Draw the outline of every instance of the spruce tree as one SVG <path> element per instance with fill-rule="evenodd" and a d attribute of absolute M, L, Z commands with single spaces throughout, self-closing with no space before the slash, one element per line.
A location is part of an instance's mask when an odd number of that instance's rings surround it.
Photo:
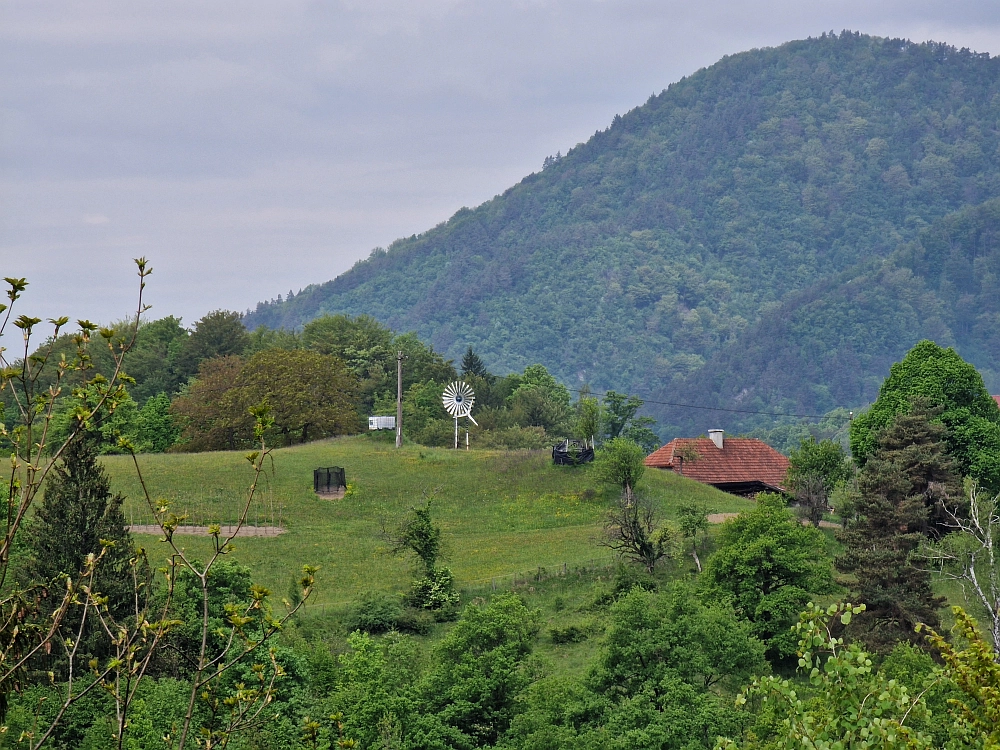
<path fill-rule="evenodd" d="M 854 574 L 856 581 L 852 586 L 851 597 L 868 608 L 865 615 L 854 620 L 850 627 L 867 646 L 878 652 L 888 652 L 899 640 L 924 645 L 913 629 L 920 621 L 937 628 L 937 611 L 944 601 L 932 593 L 930 574 L 913 561 L 912 554 L 922 541 L 943 531 L 936 523 L 936 510 L 942 500 L 961 496 L 961 485 L 944 443 L 946 428 L 936 419 L 941 409 L 930 408 L 925 401 L 915 401 L 909 412 L 898 415 L 879 437 L 878 448 L 859 474 L 857 492 L 848 506 L 841 510 L 846 524 L 838 537 L 846 549 L 836 561 L 838 571 Z"/>
<path fill-rule="evenodd" d="M 471 375 L 482 378 L 488 379 L 490 374 L 482 360 L 474 351 L 470 345 L 463 357 L 461 366 L 463 376 Z"/>
<path fill-rule="evenodd" d="M 98 436 L 84 432 L 67 445 L 60 464 L 56 465 L 46 483 L 44 497 L 29 525 L 27 537 L 27 561 L 19 576 L 24 584 L 49 584 L 66 575 L 78 581 L 88 554 L 101 554 L 103 539 L 113 543 L 99 562 L 93 585 L 96 591 L 107 598 L 108 610 L 115 619 L 127 617 L 133 611 L 135 590 L 130 562 L 135 553 L 122 508 L 124 497 L 112 493 L 108 477 L 98 462 Z M 92 655 L 103 655 L 106 649 L 102 644 L 104 639 L 96 617 L 88 616 L 84 648 Z M 82 612 L 79 607 L 73 607 L 64 621 L 64 629 L 76 633 Z M 64 590 L 63 585 L 53 587 L 56 592 Z"/>

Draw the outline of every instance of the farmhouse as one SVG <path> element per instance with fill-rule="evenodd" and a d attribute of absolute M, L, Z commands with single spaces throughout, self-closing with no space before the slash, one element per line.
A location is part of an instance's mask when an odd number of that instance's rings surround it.
<path fill-rule="evenodd" d="M 747 438 L 724 438 L 724 430 L 709 430 L 709 438 L 676 438 L 645 458 L 645 465 L 652 468 L 666 469 L 732 494 L 750 497 L 760 492 L 788 492 L 784 485 L 789 463 L 789 459 L 760 440 Z"/>

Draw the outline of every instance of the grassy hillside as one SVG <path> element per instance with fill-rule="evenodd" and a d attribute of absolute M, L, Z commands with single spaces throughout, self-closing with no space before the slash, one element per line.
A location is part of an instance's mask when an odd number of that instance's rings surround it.
<path fill-rule="evenodd" d="M 566 382 L 631 391 L 664 401 L 678 401 L 678 390 L 734 408 L 789 408 L 814 415 L 836 406 L 856 406 L 872 399 L 890 362 L 923 337 L 954 344 L 998 386 L 994 369 L 997 260 L 989 231 L 967 250 L 940 240 L 971 223 L 944 217 L 1000 196 L 1000 60 L 943 45 L 843 33 L 730 56 L 665 89 L 547 167 L 475 209 L 462 209 L 444 224 L 381 249 L 340 277 L 279 303 L 262 304 L 247 319 L 248 325 L 297 326 L 323 312 L 369 313 L 398 330 L 412 329 L 450 356 L 459 356 L 470 343 L 498 373 L 540 361 Z M 696 433 L 714 425 L 735 429 L 758 425 L 742 416 L 706 425 L 704 416 L 663 410 L 657 414 L 671 432 Z M 741 370 L 735 383 L 716 379 L 723 361 Z"/>
<path fill-rule="evenodd" d="M 443 529 L 447 558 L 460 586 L 489 582 L 491 578 L 542 567 L 580 564 L 608 554 L 594 543 L 610 495 L 594 483 L 586 468 L 553 467 L 547 452 L 450 451 L 408 445 L 398 451 L 390 445 L 358 437 L 323 441 L 275 451 L 273 469 L 250 519 L 263 525 L 279 514 L 288 531 L 277 538 L 239 538 L 235 557 L 255 568 L 257 579 L 283 596 L 292 578 L 304 562 L 322 566 L 317 601 L 342 604 L 366 589 L 405 590 L 410 579 L 410 561 L 387 554 L 381 532 L 383 525 L 392 530 L 411 507 L 433 497 L 435 517 Z M 175 510 L 188 510 L 194 523 L 232 522 L 251 475 L 242 452 L 196 454 L 149 454 L 138 457 L 153 498 L 169 500 Z M 714 511 L 731 512 L 747 507 L 749 502 L 666 472 L 648 470 L 639 488 L 658 501 L 668 518 L 682 500 L 698 500 Z M 103 459 L 116 489 L 128 497 L 126 513 L 136 524 L 148 520 L 130 458 L 110 456 Z M 343 500 L 322 500 L 312 492 L 312 469 L 332 465 L 344 466 L 354 492 Z M 164 545 L 153 537 L 139 537 L 157 560 L 165 555 Z M 208 549 L 207 538 L 179 537 L 191 552 Z"/>

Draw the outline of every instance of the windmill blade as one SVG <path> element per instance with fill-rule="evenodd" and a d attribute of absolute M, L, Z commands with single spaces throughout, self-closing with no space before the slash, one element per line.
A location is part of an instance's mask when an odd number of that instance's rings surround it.
<path fill-rule="evenodd" d="M 478 422 L 470 415 L 472 414 L 467 414 L 466 416 L 472 423 L 478 427 Z"/>
<path fill-rule="evenodd" d="M 467 417 L 469 416 L 475 400 L 475 396 L 470 386 L 462 381 L 455 381 L 447 386 L 442 395 L 442 403 L 446 411 L 454 418 Z"/>

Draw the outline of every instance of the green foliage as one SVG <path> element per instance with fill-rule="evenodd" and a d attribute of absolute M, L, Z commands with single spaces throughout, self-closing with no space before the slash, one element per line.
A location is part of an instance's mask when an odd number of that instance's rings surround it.
<path fill-rule="evenodd" d="M 759 494 L 755 508 L 725 522 L 717 539 L 718 548 L 705 567 L 704 584 L 729 598 L 737 613 L 751 622 L 754 634 L 767 644 L 769 652 L 777 658 L 794 654 L 795 640 L 788 631 L 812 595 L 830 592 L 834 588 L 824 534 L 813 528 L 802 526 L 786 507 L 784 498 L 777 495 Z"/>
<path fill-rule="evenodd" d="M 288 351 L 273 349 L 257 353 L 248 359 L 232 387 L 220 400 L 231 421 L 238 424 L 243 415 L 249 441 L 252 422 L 248 411 L 251 407 L 266 401 L 274 420 L 274 430 L 285 445 L 333 435 L 354 433 L 360 428 L 354 397 L 357 382 L 340 360 L 311 351 L 298 350 Z"/>
<path fill-rule="evenodd" d="M 956 621 L 955 630 L 966 643 L 961 649 L 930 628 L 928 639 L 946 663 L 946 673 L 962 693 L 952 703 L 957 706 L 959 715 L 958 728 L 967 733 L 971 743 L 990 749 L 1000 746 L 1000 694 L 997 689 L 1000 684 L 1000 664 L 997 653 L 987 640 L 983 638 L 974 619 L 958 607 L 953 607 L 952 612 Z"/>
<path fill-rule="evenodd" d="M 137 332 L 135 346 L 127 355 L 125 361 L 125 371 L 136 381 L 132 391 L 133 397 L 139 402 L 144 402 L 160 393 L 174 395 L 186 379 L 178 366 L 178 359 L 190 334 L 181 326 L 181 320 L 170 315 L 161 319 L 141 324 Z"/>
<path fill-rule="evenodd" d="M 977 745 L 968 742 L 969 736 L 956 724 L 954 712 L 954 701 L 962 699 L 962 694 L 956 683 L 944 673 L 927 650 L 906 642 L 899 642 L 879 665 L 879 674 L 885 679 L 894 681 L 904 686 L 912 696 L 921 696 L 928 711 L 909 715 L 906 725 L 931 737 L 933 746 L 939 748 L 959 748 Z"/>
<path fill-rule="evenodd" d="M 450 569 L 436 567 L 441 551 L 441 530 L 431 520 L 431 504 L 429 500 L 424 506 L 411 509 L 410 516 L 392 540 L 393 551 L 398 553 L 407 550 L 413 552 L 420 562 L 421 572 L 413 583 L 406 599 L 408 604 L 416 608 L 441 611 L 446 611 L 454 607 L 459 602 L 459 595 L 454 586 L 454 577 Z"/>
<path fill-rule="evenodd" d="M 873 405 L 855 419 L 851 427 L 851 447 L 855 459 L 862 466 L 876 453 L 880 432 L 888 427 L 895 417 L 910 410 L 914 399 L 924 399 L 928 405 L 940 408 L 939 418 L 947 428 L 946 440 L 948 453 L 955 461 L 962 475 L 970 476 L 992 491 L 1000 493 L 1000 410 L 985 387 L 981 376 L 973 366 L 962 359 L 954 349 L 944 349 L 930 341 L 921 341 L 904 358 L 893 366 Z"/>
<path fill-rule="evenodd" d="M 759 746 L 795 749 L 806 747 L 822 750 L 865 748 L 931 748 L 930 737 L 912 730 L 905 722 L 912 715 L 918 719 L 926 710 L 922 697 L 913 697 L 902 683 L 884 677 L 874 668 L 871 656 L 858 645 L 833 635 L 831 621 L 838 620 L 844 625 L 849 624 L 854 616 L 864 611 L 864 605 L 838 604 L 823 610 L 811 603 L 794 629 L 798 639 L 799 673 L 809 682 L 805 686 L 780 677 L 767 677 L 754 681 L 741 697 L 739 703 L 758 697 L 775 708 L 780 718 L 779 730 L 764 743 L 747 742 L 747 747 Z M 723 739 L 718 746 L 719 750 L 735 749 L 739 743 Z"/>
<path fill-rule="evenodd" d="M 289 445 L 332 435 L 358 432 L 360 425 L 356 405 L 357 380 L 338 359 L 309 350 L 264 349 L 245 361 L 235 356 L 212 358 L 201 363 L 198 378 L 171 404 L 171 412 L 184 427 L 179 444 L 187 450 L 215 450 L 253 445 L 254 418 L 249 409 L 266 402 L 273 419 L 267 438 Z"/>
<path fill-rule="evenodd" d="M 184 341 L 176 357 L 178 371 L 186 378 L 196 373 L 201 362 L 208 359 L 233 355 L 243 355 L 250 341 L 249 334 L 243 325 L 240 313 L 223 310 L 216 310 L 206 315 L 197 322 L 191 334 Z"/>
<path fill-rule="evenodd" d="M 133 442 L 138 452 L 163 452 L 170 448 L 176 441 L 179 436 L 180 432 L 170 414 L 170 400 L 165 393 L 160 393 L 147 399 L 143 406 L 136 415 Z"/>
<path fill-rule="evenodd" d="M 594 463 L 593 472 L 598 481 L 619 487 L 624 495 L 631 497 L 645 470 L 644 462 L 646 453 L 643 448 L 630 439 L 619 437 L 607 442 L 598 453 Z"/>
<path fill-rule="evenodd" d="M 788 475 L 792 490 L 809 478 L 818 477 L 828 493 L 838 484 L 851 478 L 853 473 L 842 446 L 830 440 L 817 441 L 813 436 L 807 440 L 803 440 L 797 449 L 792 451 L 789 456 L 790 465 Z"/>
<path fill-rule="evenodd" d="M 190 677 L 193 673 L 202 635 L 202 613 L 205 603 L 200 584 L 188 568 L 182 568 L 174 572 L 176 579 L 173 592 L 168 603 L 166 587 L 157 588 L 154 611 L 165 607 L 169 618 L 181 623 L 169 631 L 165 639 L 167 646 L 159 651 L 153 663 L 154 670 L 158 675 L 182 678 Z M 208 576 L 207 601 L 209 623 L 207 642 L 208 659 L 218 658 L 227 648 L 231 609 L 244 610 L 254 600 L 252 569 L 233 560 L 222 558 L 213 566 Z"/>
<path fill-rule="evenodd" d="M 361 747 L 375 747 L 379 741 L 379 726 L 385 716 L 410 728 L 418 708 L 415 686 L 420 674 L 416 645 L 410 638 L 393 634 L 377 641 L 367 634 L 355 633 L 348 638 L 349 650 L 338 658 L 340 668 L 336 688 L 326 705 L 322 706 L 325 716 L 335 711 L 342 714 L 345 733 L 359 742 Z"/>
<path fill-rule="evenodd" d="M 699 548 L 702 547 L 708 535 L 708 513 L 705 507 L 697 503 L 686 502 L 678 505 L 678 526 L 684 539 L 688 543 L 691 554 L 696 564 L 698 572 L 702 572 L 702 565 L 699 555 Z"/>
<path fill-rule="evenodd" d="M 794 491 L 800 513 L 811 522 L 818 527 L 828 508 L 831 494 L 836 487 L 846 482 L 853 474 L 852 467 L 845 454 L 841 445 L 830 440 L 817 441 L 811 435 L 808 440 L 803 440 L 798 449 L 792 451 L 789 457 L 790 463 L 786 481 L 788 487 Z"/>
<path fill-rule="evenodd" d="M 868 612 L 855 626 L 854 633 L 873 649 L 882 652 L 890 650 L 897 640 L 916 640 L 913 628 L 919 621 L 935 627 L 938 622 L 936 611 L 944 601 L 932 592 L 930 576 L 921 561 L 911 558 L 928 533 L 935 533 L 931 512 L 941 513 L 941 501 L 961 497 L 961 489 L 945 451 L 944 426 L 934 420 L 940 409 L 929 409 L 925 402 L 918 400 L 910 411 L 899 414 L 879 436 L 878 447 L 859 474 L 857 492 L 840 510 L 845 523 L 838 537 L 845 550 L 836 560 L 837 569 L 856 576 L 851 595 L 867 602 Z M 942 517 L 937 525 L 937 531 L 947 532 L 947 519 Z"/>
<path fill-rule="evenodd" d="M 435 650 L 437 663 L 422 682 L 420 691 L 426 711 L 442 724 L 452 747 L 482 747 L 495 745 L 506 732 L 517 710 L 519 697 L 530 681 L 525 662 L 532 650 L 538 627 L 537 614 L 529 610 L 519 598 L 513 595 L 503 595 L 482 606 L 469 604 L 454 627 Z"/>
<path fill-rule="evenodd" d="M 634 588 L 612 607 L 612 621 L 601 657 L 589 678 L 589 684 L 599 693 L 631 697 L 641 693 L 650 686 L 655 691 L 665 678 L 674 676 L 703 690 L 721 682 L 734 689 L 767 669 L 763 645 L 752 633 L 752 627 L 725 604 L 708 605 L 701 602 L 690 587 L 676 583 L 659 595 Z"/>
<path fill-rule="evenodd" d="M 536 426 L 544 428 L 546 432 L 556 435 L 568 433 L 572 416 L 570 406 L 571 397 L 568 390 L 551 375 L 543 365 L 538 364 L 527 366 L 522 374 L 514 379 L 514 388 L 507 400 L 515 423 L 524 427 Z"/>
<path fill-rule="evenodd" d="M 577 439 L 583 441 L 596 441 L 596 437 L 603 434 L 603 427 L 604 413 L 598 398 L 581 395 L 577 405 L 577 421 L 573 436 Z"/>
<path fill-rule="evenodd" d="M 393 542 L 394 550 L 398 552 L 405 549 L 413 552 L 419 560 L 425 572 L 429 574 L 435 571 L 441 547 L 441 531 L 439 527 L 434 525 L 431 516 L 431 504 L 429 500 L 424 506 L 412 508 L 409 518 L 401 527 Z"/>
<path fill-rule="evenodd" d="M 470 345 L 462 357 L 461 370 L 462 377 L 472 376 L 485 379 L 492 377 L 481 359 L 474 351 Z"/>
<path fill-rule="evenodd" d="M 644 403 L 640 398 L 609 391 L 603 397 L 602 424 L 605 439 L 612 440 L 621 437 L 629 439 L 638 444 L 648 453 L 656 449 L 659 445 L 658 435 L 649 428 L 657 421 L 650 417 L 638 417 L 637 413 Z"/>
<path fill-rule="evenodd" d="M 347 624 L 348 629 L 352 631 L 359 631 L 371 634 L 378 634 L 398 629 L 398 625 L 403 613 L 403 609 L 400 597 L 382 592 L 371 591 L 367 593 L 354 605 Z"/>
<path fill-rule="evenodd" d="M 40 584 L 58 590 L 65 588 L 64 578 L 76 579 L 85 566 L 85 558 L 89 555 L 100 556 L 93 585 L 107 600 L 108 612 L 120 621 L 134 614 L 135 596 L 130 561 L 135 553 L 122 508 L 124 497 L 112 493 L 109 478 L 98 462 L 96 436 L 85 433 L 66 445 L 61 464 L 55 466 L 46 484 L 44 497 L 34 513 L 27 530 L 26 561 L 16 575 L 24 585 Z M 94 616 L 82 623 L 79 610 L 73 607 L 67 619 L 71 633 L 82 627 L 88 654 L 104 657 L 109 653 L 110 645 Z"/>
<path fill-rule="evenodd" d="M 620 596 L 628 593 L 634 588 L 639 588 L 646 591 L 656 591 L 658 587 L 657 579 L 644 568 L 622 563 L 617 566 L 613 581 L 613 589 L 615 594 Z"/>
<path fill-rule="evenodd" d="M 248 343 L 243 353 L 247 358 L 263 350 L 271 349 L 292 350 L 302 348 L 301 337 L 296 332 L 283 329 L 272 330 L 264 326 L 259 326 L 250 332 Z"/>

